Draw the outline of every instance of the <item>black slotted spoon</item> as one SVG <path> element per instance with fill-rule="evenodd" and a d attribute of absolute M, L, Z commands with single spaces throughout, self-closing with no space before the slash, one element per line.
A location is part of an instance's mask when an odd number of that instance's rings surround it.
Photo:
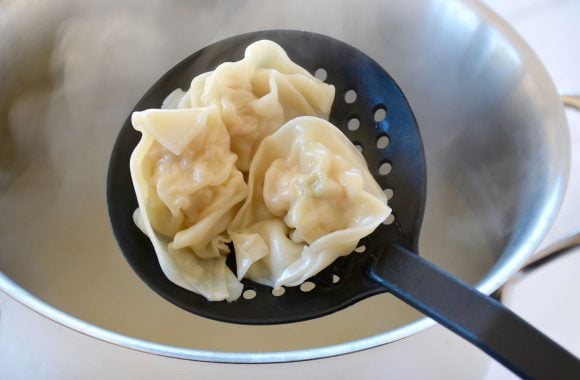
<path fill-rule="evenodd" d="M 418 239 L 425 206 L 426 169 L 421 137 L 409 104 L 393 79 L 374 61 L 354 47 L 329 37 L 302 31 L 277 30 L 254 32 L 229 38 L 203 48 L 178 64 L 157 81 L 138 103 L 133 111 L 159 107 L 166 96 L 176 88 L 187 89 L 193 77 L 213 69 L 223 62 L 240 60 L 248 44 L 263 39 L 270 39 L 281 45 L 293 61 L 312 72 L 323 68 L 327 76 L 326 81 L 336 87 L 336 96 L 330 118 L 362 151 L 371 171 L 383 189 L 388 189 L 395 194 L 389 202 L 395 216 L 389 225 L 380 225 L 375 232 L 361 241 L 366 248 L 364 253 L 354 253 L 338 260 L 311 280 L 316 286 L 308 293 L 297 287 L 287 288 L 283 296 L 274 296 L 271 288 L 243 279 L 245 289 L 255 291 L 256 297 L 250 300 L 242 297 L 236 302 L 212 302 L 174 284 L 163 274 L 150 241 L 132 222 L 132 213 L 138 206 L 129 171 L 129 158 L 141 135 L 133 129 L 129 117 L 120 132 L 113 150 L 108 173 L 107 194 L 109 213 L 115 235 L 123 253 L 133 269 L 155 292 L 176 305 L 195 314 L 226 322 L 248 324 L 273 324 L 295 322 L 318 317 L 337 311 L 370 296 L 388 291 L 469 341 L 523 378 L 580 378 L 580 361 L 568 352 L 498 302 L 456 279 L 416 254 Z"/>

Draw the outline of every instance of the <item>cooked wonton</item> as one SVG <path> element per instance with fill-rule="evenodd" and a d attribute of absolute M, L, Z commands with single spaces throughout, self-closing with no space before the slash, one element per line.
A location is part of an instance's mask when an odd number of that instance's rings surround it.
<path fill-rule="evenodd" d="M 131 157 L 130 168 L 139 206 L 134 216 L 135 222 L 152 241 L 163 272 L 173 283 L 200 294 L 213 301 L 238 299 L 244 287 L 224 263 L 229 250 L 226 244 L 229 240 L 225 232 L 237 210 L 236 206 L 246 197 L 247 187 L 242 174 L 234 165 L 237 157 L 230 151 L 230 138 L 216 106 L 200 108 L 180 109 L 152 109 L 132 114 L 133 127 L 143 134 Z"/>
<path fill-rule="evenodd" d="M 334 87 L 324 83 L 291 61 L 280 46 L 270 41 L 259 41 L 247 47 L 244 59 L 237 62 L 220 64 L 215 70 L 195 77 L 187 93 L 178 88 L 166 98 L 161 109 L 153 109 L 133 113 L 133 127 L 142 133 L 142 137 L 131 158 L 131 173 L 139 204 L 134 216 L 135 222 L 151 240 L 164 273 L 174 283 L 204 296 L 209 300 L 236 300 L 244 288 L 225 263 L 229 239 L 226 230 L 247 193 L 247 187 L 241 170 L 246 171 L 260 142 L 291 118 L 302 115 L 314 115 L 328 117 L 334 96 Z"/>
<path fill-rule="evenodd" d="M 291 61 L 280 46 L 270 41 L 259 41 L 247 46 L 243 60 L 221 64 L 213 71 L 202 74 L 193 79 L 187 92 L 177 89 L 166 98 L 161 109 L 152 109 L 132 114 L 133 127 L 143 134 L 131 157 L 131 173 L 139 205 L 134 215 L 135 223 L 152 241 L 163 272 L 174 283 L 214 301 L 238 299 L 244 289 L 240 281 L 243 277 L 274 287 L 298 285 L 325 268 L 337 258 L 353 251 L 361 238 L 370 233 L 391 214 L 384 194 L 369 172 L 364 159 L 348 139 L 335 127 L 322 118 L 328 118 L 334 98 L 334 87 L 324 83 Z M 234 243 L 238 273 L 236 277 L 226 264 L 230 240 Z"/>
<path fill-rule="evenodd" d="M 390 212 L 385 195 L 370 173 L 362 156 L 351 142 L 334 126 L 325 120 L 314 117 L 300 117 L 290 121 L 264 140 L 255 155 L 249 173 L 249 194 L 245 202 L 228 229 L 235 248 L 238 278 L 246 277 L 256 282 L 274 287 L 298 285 L 325 268 L 337 258 L 351 253 L 356 247 L 360 239 L 368 235 L 389 216 Z"/>
<path fill-rule="evenodd" d="M 249 45 L 242 60 L 235 62 L 227 62 L 220 65 L 213 71 L 195 77 L 186 93 L 177 88 L 168 98 L 165 103 L 170 108 L 182 108 L 203 107 L 214 105 L 219 108 L 223 120 L 231 137 L 231 150 L 239 157 L 235 165 L 242 171 L 248 171 L 253 156 L 262 140 L 276 130 L 287 121 L 298 116 L 319 116 L 327 119 L 334 99 L 334 86 L 326 84 L 312 76 L 309 72 L 291 61 L 283 49 L 273 41 L 263 40 Z"/>

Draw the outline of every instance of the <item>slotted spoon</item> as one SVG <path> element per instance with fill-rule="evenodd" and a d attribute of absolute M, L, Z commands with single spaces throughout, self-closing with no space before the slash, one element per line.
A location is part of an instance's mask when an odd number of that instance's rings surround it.
<path fill-rule="evenodd" d="M 133 269 L 155 292 L 176 305 L 198 315 L 226 322 L 248 324 L 273 324 L 295 322 L 318 317 L 337 311 L 367 297 L 388 291 L 469 341 L 523 378 L 580 378 L 580 361 L 501 304 L 441 270 L 418 255 L 418 240 L 426 199 L 426 168 L 421 137 L 410 107 L 400 88 L 384 69 L 362 52 L 347 44 L 327 36 L 301 31 L 277 30 L 255 32 L 232 37 L 205 47 L 179 63 L 154 84 L 135 107 L 134 111 L 160 107 L 164 98 L 176 88 L 187 89 L 193 77 L 213 69 L 221 63 L 240 60 L 246 47 L 257 40 L 269 39 L 281 44 L 292 60 L 336 87 L 336 96 L 330 118 L 362 151 L 371 172 L 385 191 L 393 195 L 389 202 L 394 218 L 361 241 L 366 251 L 340 258 L 328 268 L 310 280 L 315 286 L 311 291 L 303 291 L 299 287 L 287 288 L 282 296 L 273 295 L 271 288 L 244 280 L 245 289 L 256 293 L 253 299 L 241 298 L 234 302 L 212 302 L 172 283 L 163 274 L 150 241 L 132 222 L 132 213 L 138 206 L 129 171 L 129 158 L 140 137 L 131 125 L 129 117 L 119 133 L 110 161 L 107 189 L 108 207 L 113 230 L 123 253 Z"/>

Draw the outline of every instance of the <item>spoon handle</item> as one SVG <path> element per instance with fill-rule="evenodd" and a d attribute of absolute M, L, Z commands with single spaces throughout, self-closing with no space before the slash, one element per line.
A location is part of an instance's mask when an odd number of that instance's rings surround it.
<path fill-rule="evenodd" d="M 580 360 L 497 301 L 472 288 L 416 254 L 396 244 L 391 244 L 379 258 L 370 272 L 371 277 L 386 288 L 397 297 L 475 345 L 522 378 L 539 379 L 580 379 Z"/>

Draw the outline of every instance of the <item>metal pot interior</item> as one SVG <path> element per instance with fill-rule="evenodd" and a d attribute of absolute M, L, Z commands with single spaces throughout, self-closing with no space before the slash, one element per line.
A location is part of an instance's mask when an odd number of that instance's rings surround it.
<path fill-rule="evenodd" d="M 336 1 L 229 2 L 99 1 L 7 2 L 0 5 L 0 269 L 7 277 L 0 277 L 0 288 L 35 308 L 37 298 L 63 312 L 53 311 L 51 317 L 66 325 L 71 315 L 87 326 L 97 326 L 92 334 L 107 341 L 105 330 L 116 333 L 117 343 L 169 355 L 176 354 L 171 348 L 181 348 L 177 356 L 197 358 L 195 350 L 218 352 L 283 352 L 302 350 L 303 358 L 324 356 L 382 344 L 409 335 L 429 325 L 419 314 L 387 294 L 370 298 L 334 315 L 298 324 L 265 327 L 229 325 L 194 316 L 164 301 L 139 280 L 122 257 L 112 235 L 105 206 L 106 165 L 117 133 L 132 106 L 155 80 L 176 62 L 209 43 L 238 33 L 266 29 L 301 29 L 326 34 L 352 44 L 374 58 L 396 79 L 410 101 L 422 132 L 428 164 L 428 200 L 419 253 L 488 294 L 503 283 L 535 249 L 556 213 L 567 180 L 569 152 L 566 122 L 553 85 L 535 56 L 497 17 L 476 3 L 456 1 L 398 1 L 336 2 Z M 162 345 L 130 344 L 125 336 Z M 252 361 L 251 356 L 235 355 L 235 361 Z M 31 293 L 14 293 L 15 284 Z"/>

